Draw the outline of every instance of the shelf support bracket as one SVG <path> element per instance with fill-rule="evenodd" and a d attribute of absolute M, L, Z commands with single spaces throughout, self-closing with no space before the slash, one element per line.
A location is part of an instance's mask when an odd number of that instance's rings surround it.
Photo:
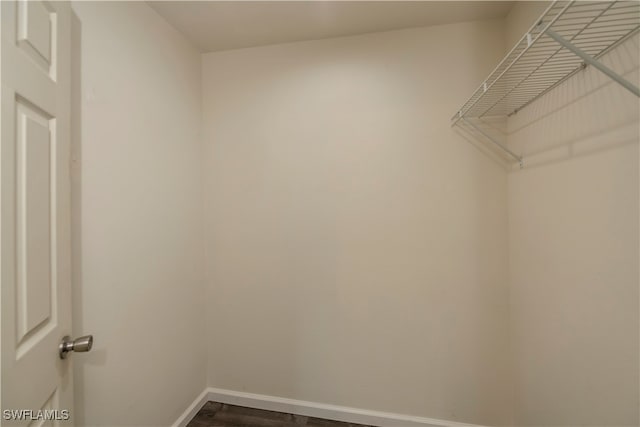
<path fill-rule="evenodd" d="M 596 68 L 637 96 L 640 97 L 640 89 L 632 83 L 625 79 L 617 73 L 612 70 L 565 39 L 552 30 L 548 28 L 545 31 L 546 34 L 558 43 L 582 59 L 588 64 Z"/>
<path fill-rule="evenodd" d="M 482 135 L 488 140 L 497 146 L 503 151 L 507 154 L 514 159 L 518 161 L 521 169 L 523 168 L 523 157 L 519 156 L 497 141 L 487 133 L 479 127 L 474 124 L 463 117 L 461 117 L 461 120 Z"/>

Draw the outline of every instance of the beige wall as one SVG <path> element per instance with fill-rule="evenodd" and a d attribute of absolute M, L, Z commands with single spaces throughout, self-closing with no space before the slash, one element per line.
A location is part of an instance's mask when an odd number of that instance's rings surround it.
<path fill-rule="evenodd" d="M 513 341 L 515 366 L 516 425 L 609 425 L 621 426 L 638 425 L 639 391 L 639 227 L 639 180 L 638 143 L 640 139 L 640 110 L 637 98 L 592 68 L 587 68 L 510 119 L 509 144 L 517 151 L 524 153 L 526 168 L 509 174 L 509 235 Z M 604 57 L 605 63 L 639 85 L 638 61 L 640 38 L 635 37 Z M 508 18 L 530 15 L 529 23 L 542 11 L 530 6 L 528 10 L 517 4 Z M 507 29 L 517 27 L 507 19 Z"/>
<path fill-rule="evenodd" d="M 170 425 L 205 387 L 205 347 L 201 341 L 204 325 L 203 254 L 200 149 L 200 55 L 171 27 L 144 3 L 109 3 L 80 2 L 72 4 L 77 17 L 74 30 L 74 116 L 75 120 L 73 188 L 74 212 L 74 331 L 76 335 L 91 333 L 95 336 L 94 350 L 73 359 L 76 378 L 76 425 Z"/>
<path fill-rule="evenodd" d="M 488 21 L 416 29 L 207 54 L 203 56 L 208 297 L 209 386 L 385 411 L 486 424 L 509 423 L 510 407 L 508 334 L 506 172 L 453 131 L 448 118 L 504 53 L 503 21 Z"/>

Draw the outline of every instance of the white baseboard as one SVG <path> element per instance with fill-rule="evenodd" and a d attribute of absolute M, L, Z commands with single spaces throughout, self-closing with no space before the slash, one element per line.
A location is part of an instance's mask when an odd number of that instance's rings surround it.
<path fill-rule="evenodd" d="M 171 427 L 185 427 L 209 399 L 209 389 L 205 389 L 190 405 L 179 417 L 174 423 Z"/>
<path fill-rule="evenodd" d="M 328 419 L 346 422 L 386 427 L 483 427 L 478 425 L 472 424 L 384 412 L 360 409 L 335 405 L 304 401 L 279 397 L 257 394 L 214 388 L 207 388 L 188 409 L 173 427 L 184 427 L 188 422 L 207 401 L 211 401 L 254 408 Z M 179 423 L 186 418 L 184 424 Z"/>

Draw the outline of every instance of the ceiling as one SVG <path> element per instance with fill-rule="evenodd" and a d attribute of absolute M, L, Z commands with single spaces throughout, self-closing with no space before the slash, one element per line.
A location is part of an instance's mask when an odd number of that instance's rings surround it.
<path fill-rule="evenodd" d="M 153 8 L 203 52 L 208 52 L 306 40 L 327 38 L 414 27 L 505 17 L 513 5 L 513 1 L 147 1 Z"/>

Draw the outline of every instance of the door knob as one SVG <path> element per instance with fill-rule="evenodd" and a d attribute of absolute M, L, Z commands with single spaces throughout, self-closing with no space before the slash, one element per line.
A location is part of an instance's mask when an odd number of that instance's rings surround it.
<path fill-rule="evenodd" d="M 77 352 L 86 352 L 91 350 L 93 343 L 93 335 L 86 335 L 73 340 L 68 336 L 63 337 L 62 341 L 59 346 L 59 355 L 61 359 L 65 359 L 68 352 L 72 351 Z"/>

